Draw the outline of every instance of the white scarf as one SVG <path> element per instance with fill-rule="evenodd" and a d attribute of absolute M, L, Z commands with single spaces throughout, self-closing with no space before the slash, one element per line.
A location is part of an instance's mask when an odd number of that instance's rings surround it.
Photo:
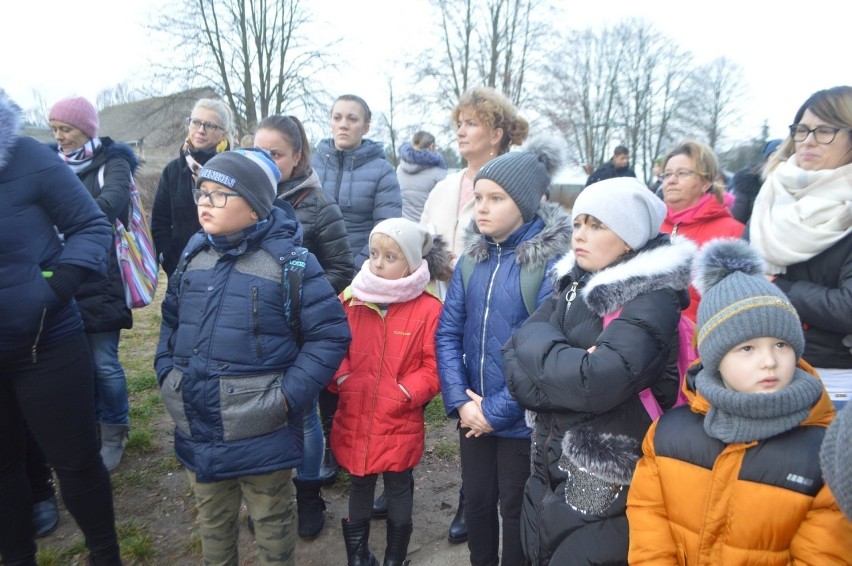
<path fill-rule="evenodd" d="M 824 251 L 843 238 L 852 230 L 852 164 L 828 170 L 808 171 L 796 166 L 794 154 L 785 162 L 780 163 L 770 174 L 761 188 L 755 201 L 749 229 L 750 244 L 756 248 L 767 261 L 769 274 L 786 273 L 786 267 L 804 262 Z"/>
<path fill-rule="evenodd" d="M 389 304 L 406 302 L 418 297 L 423 293 L 430 280 L 428 265 L 425 259 L 421 261 L 420 266 L 411 275 L 395 280 L 384 279 L 375 275 L 369 270 L 369 259 L 364 262 L 361 269 L 352 281 L 352 287 L 353 295 L 358 299 L 365 302 L 377 304 Z"/>

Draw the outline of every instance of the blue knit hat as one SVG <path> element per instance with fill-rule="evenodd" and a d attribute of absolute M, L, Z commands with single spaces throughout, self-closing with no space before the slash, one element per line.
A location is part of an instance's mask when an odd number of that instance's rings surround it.
<path fill-rule="evenodd" d="M 261 219 L 268 218 L 277 192 L 277 185 L 281 175 L 276 165 L 267 152 L 259 148 L 241 148 L 218 154 L 209 160 L 199 173 L 196 184 L 199 188 L 203 180 L 209 180 L 230 188 L 242 196 Z"/>

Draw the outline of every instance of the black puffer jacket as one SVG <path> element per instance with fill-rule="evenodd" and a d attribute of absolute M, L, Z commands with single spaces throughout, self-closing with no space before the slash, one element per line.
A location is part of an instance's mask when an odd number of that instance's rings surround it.
<path fill-rule="evenodd" d="M 344 219 L 338 206 L 325 196 L 316 173 L 310 170 L 308 174 L 295 179 L 290 179 L 278 185 L 278 198 L 285 200 L 294 207 L 298 221 L 302 226 L 303 246 L 315 255 L 336 293 L 342 292 L 351 282 L 354 275 L 352 253 Z"/>
<path fill-rule="evenodd" d="M 107 137 L 102 137 L 100 148 L 86 168 L 76 174 L 92 196 L 111 224 L 118 218 L 127 227 L 130 196 L 130 187 L 138 162 L 133 150 L 128 146 L 114 141 Z M 81 311 L 85 329 L 89 334 L 131 328 L 133 320 L 131 311 L 126 304 L 125 295 L 117 257 L 113 246 L 109 255 L 108 276 L 104 278 L 93 274 L 83 281 L 75 296 Z M 103 165 L 103 184 L 101 184 L 99 172 Z"/>
<path fill-rule="evenodd" d="M 637 393 L 651 387 L 663 407 L 673 405 L 677 392 L 678 324 L 681 310 L 688 304 L 687 289 L 695 246 L 685 238 L 674 244 L 661 234 L 638 253 L 593 275 L 576 266 L 571 253 L 557 264 L 556 271 L 561 276 L 558 295 L 540 307 L 504 346 L 504 360 L 508 389 L 527 410 L 528 423 L 533 426 L 532 473 L 526 484 L 522 517 L 522 539 L 526 556 L 536 565 L 626 564 L 628 545 L 625 497 L 636 461 L 641 457 L 641 440 L 652 422 Z M 603 330 L 603 316 L 621 307 L 621 314 Z M 604 487 L 582 484 L 592 474 Z"/>
<path fill-rule="evenodd" d="M 849 234 L 826 250 L 807 261 L 786 267 L 786 273 L 777 277 L 775 283 L 790 299 L 803 323 L 806 342 L 803 359 L 816 368 L 837 368 L 846 369 L 852 367 L 852 352 L 843 342 L 845 337 L 852 334 L 852 247 L 852 234 Z"/>

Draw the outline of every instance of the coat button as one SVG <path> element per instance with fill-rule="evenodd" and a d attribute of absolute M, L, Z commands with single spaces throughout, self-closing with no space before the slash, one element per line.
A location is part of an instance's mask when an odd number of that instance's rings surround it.
<path fill-rule="evenodd" d="M 193 349 L 193 354 L 196 355 L 199 353 L 199 350 L 196 348 Z"/>
<path fill-rule="evenodd" d="M 213 291 L 213 286 L 211 285 L 212 286 L 208 286 L 207 290 L 209 291 Z"/>

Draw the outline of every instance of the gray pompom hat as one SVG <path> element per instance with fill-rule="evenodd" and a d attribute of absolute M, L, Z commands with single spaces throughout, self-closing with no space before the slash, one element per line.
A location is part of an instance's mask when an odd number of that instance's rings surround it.
<path fill-rule="evenodd" d="M 561 139 L 554 136 L 538 136 L 528 142 L 521 151 L 509 152 L 490 161 L 481 168 L 474 179 L 474 184 L 481 179 L 489 179 L 502 187 L 513 200 L 521 212 L 524 223 L 531 221 L 538 210 L 542 197 L 551 184 L 552 176 L 563 165 L 565 158 L 565 144 Z"/>
<path fill-rule="evenodd" d="M 764 277 L 765 263 L 758 253 L 743 240 L 729 239 L 717 239 L 704 244 L 693 265 L 694 285 L 701 295 L 697 316 L 696 334 L 698 350 L 704 367 L 716 372 L 723 357 L 735 346 L 748 340 L 761 337 L 776 337 L 789 343 L 795 352 L 797 360 L 801 358 L 805 343 L 801 322 L 796 310 L 784 293 Z"/>

